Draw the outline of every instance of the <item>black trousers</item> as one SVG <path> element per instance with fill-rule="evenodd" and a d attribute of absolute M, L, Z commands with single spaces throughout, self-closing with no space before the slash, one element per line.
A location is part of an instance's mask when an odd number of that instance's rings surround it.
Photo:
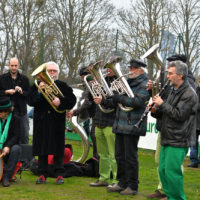
<path fill-rule="evenodd" d="M 48 178 L 48 155 L 44 155 L 46 156 L 38 156 L 38 167 L 39 175 L 44 175 L 46 179 L 47 176 Z M 54 168 L 56 177 L 61 176 L 63 176 L 64 172 L 65 168 L 64 170 L 64 157 L 62 156 L 54 156 Z"/>
<path fill-rule="evenodd" d="M 4 172 L 3 177 L 9 179 L 9 180 L 11 179 L 15 169 L 17 163 L 19 159 L 19 157 L 21 153 L 21 149 L 20 145 L 16 145 L 18 144 L 14 145 L 13 145 L 10 150 L 10 153 L 4 157 L 5 165 L 6 163 L 5 170 L 5 174 Z"/>
<path fill-rule="evenodd" d="M 139 136 L 128 135 L 122 134 L 116 134 L 115 147 L 115 156 L 117 163 L 118 170 L 117 174 L 117 178 L 119 182 L 119 186 L 125 188 L 129 187 L 134 190 L 138 190 L 138 182 L 139 184 L 138 177 L 139 172 L 138 153 L 138 147 L 137 147 L 139 139 Z"/>

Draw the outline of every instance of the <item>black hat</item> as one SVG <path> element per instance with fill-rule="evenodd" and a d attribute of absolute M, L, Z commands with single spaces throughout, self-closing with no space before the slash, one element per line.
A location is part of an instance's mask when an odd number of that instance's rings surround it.
<path fill-rule="evenodd" d="M 81 76 L 84 75 L 87 75 L 88 74 L 87 69 L 87 67 L 82 67 L 79 72 L 80 77 Z"/>
<path fill-rule="evenodd" d="M 6 110 L 12 106 L 12 101 L 11 103 L 10 97 L 6 96 L 0 96 L 0 110 Z"/>
<path fill-rule="evenodd" d="M 178 61 L 179 60 L 185 63 L 187 62 L 187 59 L 185 55 L 183 54 L 176 54 L 172 55 L 172 56 L 167 58 L 167 59 L 169 62 L 174 61 Z"/>
<path fill-rule="evenodd" d="M 127 67 L 131 68 L 142 67 L 146 67 L 147 65 L 140 60 L 136 59 L 131 59 L 130 62 L 129 66 Z"/>

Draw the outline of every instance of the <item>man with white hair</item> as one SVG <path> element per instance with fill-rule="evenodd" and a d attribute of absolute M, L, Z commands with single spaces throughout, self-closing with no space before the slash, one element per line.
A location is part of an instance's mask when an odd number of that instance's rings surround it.
<path fill-rule="evenodd" d="M 29 98 L 29 105 L 34 107 L 33 128 L 33 155 L 38 157 L 38 166 L 39 176 L 35 184 L 41 184 L 46 183 L 46 179 L 48 176 L 48 155 L 54 155 L 54 166 L 55 170 L 56 184 L 63 184 L 64 182 L 63 176 L 64 170 L 64 158 L 65 136 L 65 125 L 66 119 L 65 117 L 67 109 L 71 109 L 76 103 L 76 98 L 71 87 L 68 86 L 65 82 L 58 80 L 59 74 L 59 66 L 54 62 L 48 62 L 45 66 L 48 73 L 53 80 L 55 84 L 59 89 L 62 92 L 63 96 L 54 96 L 54 98 L 51 102 L 51 105 L 40 92 L 45 89 L 45 82 L 38 82 L 38 89 L 35 84 L 31 89 L 31 92 Z M 61 111 L 62 112 L 57 112 L 56 110 Z M 57 108 L 55 109 L 53 107 Z"/>

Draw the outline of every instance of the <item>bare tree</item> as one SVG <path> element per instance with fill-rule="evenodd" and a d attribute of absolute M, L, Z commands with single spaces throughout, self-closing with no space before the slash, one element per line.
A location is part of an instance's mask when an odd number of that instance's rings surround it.
<path fill-rule="evenodd" d="M 177 0 L 176 3 L 176 14 L 171 21 L 172 26 L 172 30 L 176 35 L 181 34 L 182 37 L 184 42 L 185 52 L 180 52 L 186 54 L 189 67 L 191 68 L 194 73 L 194 74 L 198 75 L 199 66 L 200 62 L 199 54 L 200 36 L 200 18 L 199 14 L 200 8 L 200 1 L 198 0 Z"/>
<path fill-rule="evenodd" d="M 155 44 L 160 42 L 162 39 L 162 34 L 164 30 L 169 28 L 169 20 L 172 12 L 174 11 L 171 9 L 169 9 L 171 2 L 164 0 L 137 0 L 132 2 L 130 10 L 119 10 L 118 14 L 118 18 L 117 22 L 121 30 L 121 49 L 125 52 L 131 57 L 139 58 L 143 54 L 151 47 Z M 148 66 L 149 78 L 153 78 L 153 74 L 158 70 L 154 70 L 152 61 L 148 60 Z"/>
<path fill-rule="evenodd" d="M 54 24 L 55 38 L 57 43 L 56 50 L 58 55 L 57 59 L 61 66 L 61 69 L 70 82 L 76 77 L 78 66 L 88 62 L 93 56 L 94 50 L 91 50 L 93 44 L 99 35 L 104 32 L 112 16 L 113 11 L 114 7 L 105 0 L 54 0 L 51 5 L 53 6 L 53 15 L 52 19 Z M 102 44 L 97 44 L 100 46 Z"/>
<path fill-rule="evenodd" d="M 13 10 L 9 9 L 7 6 L 7 0 L 3 0 L 1 1 L 0 2 L 0 53 L 1 51 L 0 58 L 0 64 L 1 68 L 0 72 L 1 74 L 4 72 L 6 64 L 7 64 L 8 59 L 10 50 L 11 50 L 12 43 L 10 39 L 10 33 L 13 27 Z"/>

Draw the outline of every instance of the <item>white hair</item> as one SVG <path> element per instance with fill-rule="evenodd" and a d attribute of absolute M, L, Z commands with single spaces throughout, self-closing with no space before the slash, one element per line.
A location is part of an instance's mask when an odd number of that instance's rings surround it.
<path fill-rule="evenodd" d="M 60 69 L 58 64 L 53 61 L 49 61 L 48 63 L 47 61 L 47 65 L 53 65 L 57 68 L 58 72 L 58 75 L 60 73 Z"/>

